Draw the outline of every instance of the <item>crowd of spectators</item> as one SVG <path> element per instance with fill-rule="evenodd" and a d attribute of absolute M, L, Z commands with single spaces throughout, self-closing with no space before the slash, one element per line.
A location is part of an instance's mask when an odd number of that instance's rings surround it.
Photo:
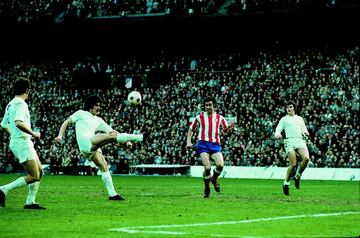
<path fill-rule="evenodd" d="M 295 10 L 312 9 L 335 8 L 359 6 L 358 1 L 354 0 L 273 0 L 126 0 L 122 1 L 118 0 L 34 0 L 30 1 L 22 0 L 15 1 L 5 0 L 0 2 L 0 19 L 2 23 L 37 23 L 41 22 L 46 23 L 62 23 L 67 20 L 80 20 L 105 17 L 146 16 L 197 16 L 232 15 L 241 14 L 286 11 Z"/>
<path fill-rule="evenodd" d="M 65 139 L 66 143 L 59 145 L 54 143 L 54 139 L 58 132 L 61 122 L 76 110 L 82 108 L 83 99 L 90 94 L 97 94 L 103 98 L 101 117 L 118 131 L 132 133 L 140 132 L 146 128 L 152 133 L 146 143 L 137 143 L 131 148 L 127 148 L 123 145 L 108 145 L 103 150 L 114 172 L 127 172 L 130 166 L 141 164 L 168 164 L 197 165 L 199 161 L 193 150 L 186 149 L 186 139 L 189 123 L 196 114 L 203 110 L 202 99 L 209 94 L 214 95 L 218 100 L 217 111 L 232 120 L 236 120 L 237 126 L 232 133 L 223 137 L 223 151 L 226 166 L 288 166 L 282 142 L 274 139 L 273 135 L 276 124 L 285 113 L 284 102 L 290 99 L 298 104 L 298 114 L 304 117 L 310 133 L 308 144 L 310 152 L 310 167 L 349 168 L 360 168 L 359 146 L 360 142 L 359 103 L 359 46 L 345 49 L 307 49 L 283 51 L 261 50 L 246 59 L 239 53 L 228 53 L 213 55 L 171 56 L 164 53 L 148 58 L 124 58 L 105 60 L 100 57 L 87 59 L 80 61 L 69 60 L 25 61 L 8 61 L 0 63 L 0 80 L 3 85 L 11 85 L 16 76 L 26 76 L 32 80 L 31 96 L 28 102 L 34 128 L 42 133 L 42 140 L 35 144 L 43 165 L 49 163 L 52 173 L 93 173 L 81 156 L 76 145 L 74 128 L 68 130 Z M 11 172 L 19 169 L 8 146 L 8 137 L 1 129 L 0 134 L 0 172 Z M 139 90 L 143 97 L 143 104 L 139 107 L 132 107 L 126 104 L 126 95 L 133 89 Z M 12 98 L 11 87 L 2 87 L 0 97 L 2 112 L 7 102 Z M 108 87 L 99 87 L 104 83 L 97 75 L 100 70 L 109 81 Z M 81 78 L 86 82 L 80 85 L 75 82 L 76 78 Z M 87 69 L 85 74 L 79 74 L 79 67 Z M 95 83 L 87 84 L 86 80 L 92 77 Z"/>
<path fill-rule="evenodd" d="M 217 9 L 224 3 L 224 0 L 204 0 L 200 1 L 188 0 L 127 0 L 123 1 L 115 0 L 43 0 L 24 1 L 26 0 L 12 1 L 6 0 L 0 2 L 0 17 L 4 20 L 10 22 L 21 22 L 25 23 L 38 22 L 52 22 L 61 23 L 67 19 L 78 20 L 102 17 L 116 16 L 120 17 L 127 16 L 145 16 L 168 15 L 203 15 L 214 14 Z"/>
<path fill-rule="evenodd" d="M 233 15 L 238 14 L 245 13 L 284 12 L 290 12 L 300 10 L 316 10 L 332 8 L 337 8 L 358 6 L 358 2 L 355 0 L 285 0 L 281 1 L 275 0 L 230 0 L 228 5 L 226 7 L 228 15 Z"/>

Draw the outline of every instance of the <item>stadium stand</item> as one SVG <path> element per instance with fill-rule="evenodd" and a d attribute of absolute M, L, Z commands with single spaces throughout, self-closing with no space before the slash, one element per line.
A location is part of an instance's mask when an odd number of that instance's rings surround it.
<path fill-rule="evenodd" d="M 359 145 L 359 47 L 357 39 L 351 37 L 339 42 L 331 38 L 334 20 L 324 17 L 321 23 L 327 22 L 320 31 L 315 23 L 307 35 L 300 31 L 296 21 L 290 36 L 274 29 L 280 40 L 270 37 L 264 38 L 266 28 L 279 21 L 274 18 L 265 24 L 263 14 L 250 26 L 242 26 L 245 33 L 241 38 L 225 34 L 226 30 L 236 31 L 240 22 L 247 22 L 247 18 L 225 18 L 206 18 L 209 22 L 205 27 L 206 34 L 201 39 L 202 19 L 189 22 L 189 18 L 185 18 L 182 27 L 171 26 L 174 21 L 162 27 L 177 28 L 185 45 L 177 46 L 162 28 L 154 29 L 158 21 L 137 22 L 141 29 L 153 29 L 140 33 L 133 33 L 134 22 L 130 22 L 125 31 L 123 22 L 99 22 L 82 25 L 78 28 L 78 24 L 55 28 L 56 34 L 48 34 L 54 30 L 40 25 L 26 27 L 14 23 L 26 21 L 30 22 L 43 17 L 56 16 L 68 8 L 76 15 L 74 8 L 81 8 L 80 16 L 111 15 L 113 11 L 119 13 L 119 4 L 115 11 L 112 7 L 115 1 L 104 1 L 99 5 L 94 1 L 38 1 L 22 1 L 2 1 L 0 17 L 10 24 L 1 31 L 10 38 L 1 46 L 4 53 L 0 57 L 0 80 L 2 85 L 10 85 L 16 76 L 25 76 L 30 78 L 33 84 L 33 95 L 29 102 L 34 126 L 42 132 L 43 138 L 36 146 L 43 164 L 49 164 L 50 173 L 81 174 L 93 174 L 97 172 L 81 158 L 76 146 L 74 130 L 69 130 L 65 139 L 72 142 L 59 146 L 53 143 L 60 123 L 73 111 L 81 107 L 83 98 L 90 93 L 100 94 L 105 101 L 100 115 L 117 130 L 131 133 L 147 128 L 151 130 L 150 140 L 143 144 L 136 144 L 131 150 L 121 145 L 104 147 L 113 173 L 128 173 L 130 168 L 139 165 L 196 165 L 200 162 L 193 151 L 186 150 L 185 146 L 189 120 L 202 109 L 201 100 L 206 93 L 213 93 L 219 101 L 218 111 L 228 117 L 237 118 L 237 128 L 232 134 L 223 138 L 225 161 L 225 166 L 287 166 L 283 146 L 272 138 L 274 127 L 284 112 L 282 105 L 286 99 L 294 99 L 298 104 L 299 112 L 306 120 L 311 136 L 309 143 L 311 162 L 309 166 L 336 168 L 360 168 Z M 0 173 L 17 172 L 20 168 L 14 161 L 8 146 L 8 137 L 0 130 Z M 128 107 L 124 102 L 128 92 L 135 88 L 142 92 L 144 105 L 137 108 Z M 2 111 L 11 97 L 11 87 L 2 87 L 0 97 Z M 144 6 L 140 6 L 131 1 L 122 1 L 141 8 L 134 10 L 129 4 L 126 9 L 135 14 L 149 14 Z M 350 34 L 353 26 L 340 21 L 336 28 Z M 351 6 L 355 1 L 338 1 L 323 1 L 336 6 Z M 210 30 L 221 28 L 221 24 L 226 24 L 224 31 L 215 33 L 224 37 L 218 41 Z M 25 40 L 20 44 L 10 41 L 25 35 L 36 36 Z M 218 11 L 230 1 L 214 1 Z M 54 45 L 50 51 L 44 45 L 44 41 L 51 41 Z M 112 31 L 124 31 L 120 37 L 112 37 Z M 171 12 L 188 12 L 188 5 Z M 158 9 L 164 10 L 166 1 L 159 1 Z M 239 1 L 257 5 L 266 1 Z M 157 36 L 153 39 L 142 38 L 141 34 Z M 95 28 L 98 35 L 93 38 L 91 33 Z M 306 1 L 287 1 L 292 4 Z M 104 13 L 99 13 L 99 8 L 106 9 Z M 310 35 L 315 38 L 304 42 Z M 253 11 L 254 7 L 249 6 L 247 11 Z M 133 88 L 127 88 L 130 81 Z M 281 9 L 290 9 L 282 5 Z M 135 41 L 131 47 L 129 41 Z M 305 22 L 312 22 L 312 17 Z M 210 0 L 203 3 L 212 4 Z"/>
<path fill-rule="evenodd" d="M 84 1 L 76 0 L 43 0 L 25 1 L 26 0 L 15 1 L 5 0 L 0 2 L 0 18 L 2 22 L 23 23 L 53 23 L 60 24 L 66 21 L 90 20 L 100 18 L 148 17 L 167 16 L 205 16 L 251 14 L 260 14 L 276 12 L 292 12 L 302 10 L 312 10 L 319 11 L 325 9 L 333 9 L 352 8 L 359 5 L 358 1 L 354 0 L 286 0 L 282 1 L 270 0 L 205 0 L 198 1 L 190 0 L 126 0 L 122 1 L 112 0 L 88 0 Z"/>
<path fill-rule="evenodd" d="M 33 98 L 30 103 L 36 127 L 44 134 L 44 138 L 38 146 L 38 150 L 44 164 L 51 164 L 55 167 L 75 167 L 80 160 L 75 143 L 74 132 L 70 130 L 66 139 L 74 142 L 60 147 L 53 143 L 53 138 L 57 131 L 60 122 L 73 111 L 81 106 L 82 97 L 89 93 L 100 93 L 106 102 L 102 110 L 102 116 L 120 131 L 134 132 L 145 127 L 150 128 L 152 133 L 150 142 L 143 145 L 137 145 L 132 149 L 107 147 L 110 162 L 117 164 L 124 158 L 130 165 L 159 163 L 188 165 L 197 163 L 195 155 L 185 150 L 185 141 L 189 119 L 201 109 L 201 98 L 204 92 L 213 92 L 218 98 L 219 104 L 218 111 L 227 116 L 237 117 L 238 123 L 237 131 L 224 139 L 225 165 L 260 166 L 285 166 L 286 162 L 283 147 L 272 138 L 274 126 L 284 112 L 281 106 L 284 98 L 291 98 L 297 101 L 301 109 L 300 114 L 306 118 L 311 136 L 310 148 L 312 167 L 359 167 L 359 122 L 358 113 L 359 108 L 358 61 L 359 47 L 338 52 L 312 51 L 303 50 L 282 54 L 262 51 L 245 63 L 238 62 L 237 55 L 226 54 L 217 56 L 195 58 L 197 65 L 195 69 L 190 69 L 191 62 L 194 58 L 186 57 L 166 59 L 146 65 L 136 59 L 119 63 L 111 62 L 103 70 L 110 68 L 115 69 L 110 73 L 111 85 L 109 89 L 79 88 L 71 84 L 78 63 L 57 61 L 34 64 L 22 62 L 7 63 L 1 67 L 2 82 L 10 83 L 17 74 L 30 77 L 33 83 Z M 144 99 L 144 106 L 137 108 L 127 107 L 123 102 L 129 90 L 123 86 L 124 76 L 133 72 L 140 72 L 133 80 L 141 80 L 140 86 Z M 2 132 L 1 139 L 3 146 L 1 152 L 2 164 L 1 171 L 5 172 L 11 162 L 12 156 L 8 149 L 6 136 Z M 145 69 L 162 68 L 166 66 L 167 81 L 159 77 L 165 73 L 152 74 Z M 10 88 L 3 88 L 0 98 L 3 103 L 10 99 Z M 148 83 L 149 76 L 159 78 L 158 85 Z M 95 64 L 86 63 L 90 70 Z M 89 80 L 91 76 L 87 73 L 85 79 Z M 98 71 L 94 70 L 90 74 L 96 75 Z"/>

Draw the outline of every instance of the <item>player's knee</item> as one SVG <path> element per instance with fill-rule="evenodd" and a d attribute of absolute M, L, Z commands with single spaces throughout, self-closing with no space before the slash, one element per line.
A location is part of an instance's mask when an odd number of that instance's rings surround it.
<path fill-rule="evenodd" d="M 109 171 L 109 168 L 107 163 L 106 162 L 105 160 L 103 163 L 102 163 L 98 166 L 101 172 L 105 172 Z"/>
<path fill-rule="evenodd" d="M 218 165 L 217 164 L 216 169 L 218 172 L 222 172 L 223 168 L 223 165 Z"/>
<path fill-rule="evenodd" d="M 105 172 L 109 171 L 108 166 L 106 165 L 101 164 L 103 165 L 99 166 L 98 166 L 101 172 Z"/>
<path fill-rule="evenodd" d="M 303 163 L 307 164 L 309 161 L 310 160 L 309 157 L 305 157 L 304 159 L 303 157 Z"/>
<path fill-rule="evenodd" d="M 28 178 L 27 183 L 30 184 L 35 182 L 40 181 L 40 175 L 30 175 Z"/>

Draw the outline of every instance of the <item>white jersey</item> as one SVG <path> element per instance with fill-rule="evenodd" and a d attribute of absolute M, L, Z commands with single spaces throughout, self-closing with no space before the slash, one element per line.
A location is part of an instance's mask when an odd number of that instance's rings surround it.
<path fill-rule="evenodd" d="M 1 127 L 5 128 L 9 128 L 10 132 L 10 135 L 11 139 L 28 138 L 32 137 L 31 136 L 31 135 L 22 131 L 16 126 L 15 121 L 20 121 L 24 122 L 27 126 L 31 128 L 30 117 L 29 108 L 28 110 L 28 105 L 22 98 L 18 97 L 14 97 L 7 105 L 6 107 L 4 116 L 1 122 Z"/>
<path fill-rule="evenodd" d="M 94 136 L 96 132 L 101 131 L 106 132 L 104 133 L 109 133 L 114 130 L 108 125 L 108 124 L 104 122 L 104 120 L 96 116 L 91 114 L 90 112 L 82 110 L 78 110 L 70 116 L 70 118 L 75 125 L 76 127 L 76 135 L 78 143 L 84 140 L 88 140 Z"/>
<path fill-rule="evenodd" d="M 282 117 L 277 126 L 275 132 L 275 136 L 280 135 L 283 130 L 285 130 L 286 138 L 303 138 L 304 132 L 308 132 L 304 121 L 302 117 L 297 115 L 291 116 L 287 115 L 283 117 Z"/>

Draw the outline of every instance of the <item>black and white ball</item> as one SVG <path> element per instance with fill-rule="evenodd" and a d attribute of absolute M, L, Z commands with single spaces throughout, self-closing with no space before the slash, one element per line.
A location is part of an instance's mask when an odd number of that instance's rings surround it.
<path fill-rule="evenodd" d="M 140 104 L 141 104 L 142 100 L 142 98 L 141 94 L 137 91 L 133 91 L 128 94 L 128 101 L 130 105 L 136 106 Z"/>

